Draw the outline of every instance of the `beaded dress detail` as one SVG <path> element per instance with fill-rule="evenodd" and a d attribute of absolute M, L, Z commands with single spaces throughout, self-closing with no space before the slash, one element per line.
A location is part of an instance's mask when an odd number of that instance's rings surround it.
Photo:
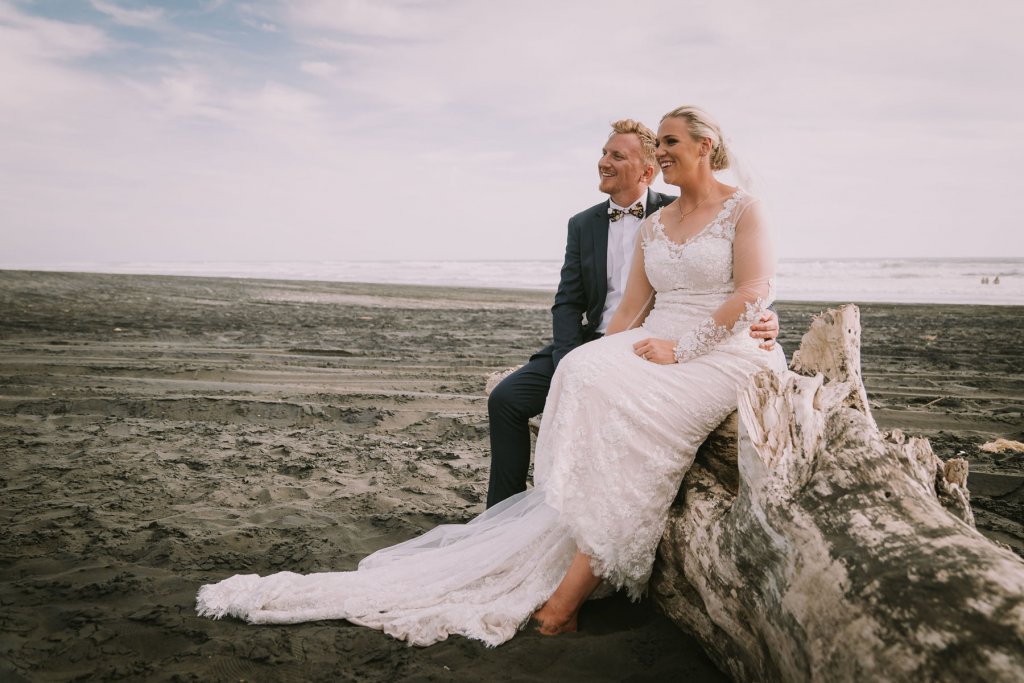
<path fill-rule="evenodd" d="M 363 560 L 356 571 L 309 574 L 237 575 L 199 589 L 198 614 L 214 617 L 232 615 L 253 623 L 287 623 L 338 618 L 378 629 L 416 645 L 428 645 L 457 633 L 495 646 L 510 639 L 561 582 L 578 548 L 590 556 L 594 572 L 635 599 L 644 592 L 671 504 L 702 440 L 737 406 L 737 391 L 751 374 L 764 367 L 785 368 L 780 348 L 766 353 L 746 332 L 752 319 L 770 302 L 774 262 L 756 200 L 737 190 L 710 223 L 683 244 L 668 239 L 658 211 L 642 223 L 636 257 L 644 259 L 641 274 L 656 291 L 655 306 L 641 326 L 577 347 L 561 361 L 553 378 L 536 447 L 534 487 L 495 506 L 465 525 L 442 525 L 410 541 L 378 551 Z M 673 340 L 685 350 L 683 362 L 666 366 L 649 362 L 634 354 L 632 344 L 648 337 Z"/>

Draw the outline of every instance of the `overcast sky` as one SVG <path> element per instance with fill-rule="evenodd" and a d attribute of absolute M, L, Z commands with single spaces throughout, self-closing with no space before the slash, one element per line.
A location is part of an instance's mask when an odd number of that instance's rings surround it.
<path fill-rule="evenodd" d="M 713 113 L 761 181 L 757 192 L 769 202 L 783 257 L 854 256 L 1024 256 L 1024 90 L 1024 4 L 1015 0 L 919 1 L 692 2 L 685 0 L 515 0 L 313 0 L 129 2 L 125 0 L 0 0 L 0 224 L 3 262 L 561 258 L 568 216 L 604 198 L 597 191 L 596 162 L 611 120 L 635 116 L 655 126 L 663 113 L 681 104 L 698 104 Z"/>

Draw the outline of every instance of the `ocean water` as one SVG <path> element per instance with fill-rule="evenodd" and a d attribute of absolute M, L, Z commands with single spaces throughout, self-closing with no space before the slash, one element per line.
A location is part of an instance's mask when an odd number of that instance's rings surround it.
<path fill-rule="evenodd" d="M 1018 305 L 1024 305 L 1024 258 L 952 259 L 892 259 L 790 259 L 781 261 L 777 279 L 777 298 L 781 300 Z M 372 261 L 246 262 L 137 262 L 0 263 L 0 269 L 173 275 L 385 283 L 545 290 L 553 292 L 558 283 L 561 262 L 552 260 L 482 261 Z"/>
<path fill-rule="evenodd" d="M 776 297 L 781 300 L 969 304 L 1024 305 L 1024 258 L 966 259 L 793 259 L 780 261 Z M 986 277 L 988 284 L 981 282 Z"/>

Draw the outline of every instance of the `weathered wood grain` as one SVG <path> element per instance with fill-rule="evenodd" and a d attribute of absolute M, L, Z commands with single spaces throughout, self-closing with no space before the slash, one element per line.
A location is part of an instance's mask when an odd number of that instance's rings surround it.
<path fill-rule="evenodd" d="M 858 310 L 850 305 L 817 317 L 794 356 L 792 370 L 780 376 L 768 371 L 756 375 L 740 396 L 737 432 L 728 422 L 710 437 L 684 481 L 659 548 L 651 590 L 660 607 L 681 627 L 697 635 L 718 665 L 739 681 L 1024 681 L 1024 561 L 980 535 L 973 527 L 965 460 L 940 461 L 925 439 L 908 438 L 898 431 L 882 434 L 873 421 L 860 373 Z"/>

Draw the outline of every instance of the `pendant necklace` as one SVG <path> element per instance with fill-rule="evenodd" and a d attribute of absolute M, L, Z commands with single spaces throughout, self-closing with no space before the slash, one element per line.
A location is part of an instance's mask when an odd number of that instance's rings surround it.
<path fill-rule="evenodd" d="M 678 203 L 679 207 L 678 211 L 679 213 L 679 219 L 680 223 L 689 215 L 696 211 L 710 196 L 713 192 L 713 189 L 708 192 L 708 193 L 703 199 L 698 202 L 689 210 L 683 213 L 681 206 L 681 199 Z"/>

